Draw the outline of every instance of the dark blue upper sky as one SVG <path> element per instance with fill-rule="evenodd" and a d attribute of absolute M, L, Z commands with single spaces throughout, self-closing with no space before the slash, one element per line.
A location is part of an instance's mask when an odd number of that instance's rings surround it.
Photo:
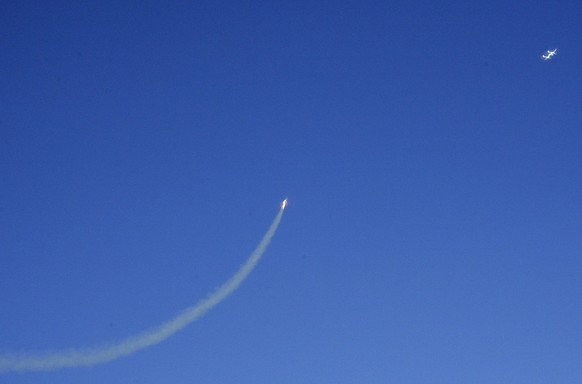
<path fill-rule="evenodd" d="M 184 1 L 61 2 L 4 0 L 0 5 L 0 354 L 86 347 L 111 342 L 151 328 L 205 297 L 235 271 L 259 241 L 286 196 L 290 204 L 265 258 L 239 291 L 207 315 L 162 344 L 105 365 L 52 372 L 5 374 L 0 381 L 15 383 L 528 383 L 573 383 L 582 379 L 582 235 L 582 4 L 578 1 L 326 1 L 296 2 Z M 550 61 L 541 61 L 541 53 L 557 47 L 559 53 Z"/>

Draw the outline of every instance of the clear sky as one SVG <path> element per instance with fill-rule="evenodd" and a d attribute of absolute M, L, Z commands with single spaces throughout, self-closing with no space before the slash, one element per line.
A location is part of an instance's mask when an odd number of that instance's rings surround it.
<path fill-rule="evenodd" d="M 288 196 L 290 205 L 264 258 L 238 291 L 200 319 L 161 344 L 107 364 L 47 372 L 2 373 L 1 383 L 435 383 L 573 383 L 582 380 L 582 3 L 578 1 L 242 1 L 5 1 L 0 2 L 0 355 L 88 347 L 113 342 L 157 326 L 208 295 L 233 274 L 253 250 L 277 214 L 281 201 Z M 541 54 L 556 47 L 559 54 L 545 62 Z"/>

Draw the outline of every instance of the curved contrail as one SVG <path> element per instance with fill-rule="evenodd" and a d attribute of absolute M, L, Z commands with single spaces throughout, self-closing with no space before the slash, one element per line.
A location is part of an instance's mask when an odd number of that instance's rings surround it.
<path fill-rule="evenodd" d="M 210 295 L 193 306 L 186 309 L 180 314 L 155 328 L 108 345 L 81 349 L 75 349 L 39 354 L 10 354 L 0 355 L 0 372 L 17 371 L 33 371 L 52 370 L 69 367 L 89 366 L 108 362 L 134 353 L 140 350 L 164 341 L 172 335 L 203 315 L 226 298 L 235 291 L 253 270 L 263 254 L 275 233 L 282 217 L 286 203 L 286 199 L 280 210 L 259 244 L 247 260 L 233 276 L 224 283 Z"/>

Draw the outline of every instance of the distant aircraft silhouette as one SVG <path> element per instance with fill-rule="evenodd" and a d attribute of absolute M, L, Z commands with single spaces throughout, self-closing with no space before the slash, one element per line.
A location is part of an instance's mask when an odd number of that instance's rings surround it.
<path fill-rule="evenodd" d="M 557 48 L 553 50 L 547 50 L 545 54 L 542 55 L 542 57 L 544 60 L 548 60 L 552 58 L 555 54 L 556 56 Z"/>

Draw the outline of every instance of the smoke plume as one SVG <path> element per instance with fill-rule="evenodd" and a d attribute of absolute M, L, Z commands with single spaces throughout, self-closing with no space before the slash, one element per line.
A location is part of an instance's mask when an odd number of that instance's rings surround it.
<path fill-rule="evenodd" d="M 275 233 L 281 220 L 285 208 L 283 204 L 280 210 L 257 247 L 236 273 L 206 298 L 186 309 L 173 318 L 150 330 L 107 345 L 89 348 L 67 350 L 37 354 L 10 354 L 0 355 L 0 372 L 17 371 L 32 371 L 53 370 L 70 367 L 90 366 L 107 362 L 132 354 L 138 351 L 157 344 L 165 340 L 197 319 L 232 294 L 251 273 L 261 258 Z"/>

